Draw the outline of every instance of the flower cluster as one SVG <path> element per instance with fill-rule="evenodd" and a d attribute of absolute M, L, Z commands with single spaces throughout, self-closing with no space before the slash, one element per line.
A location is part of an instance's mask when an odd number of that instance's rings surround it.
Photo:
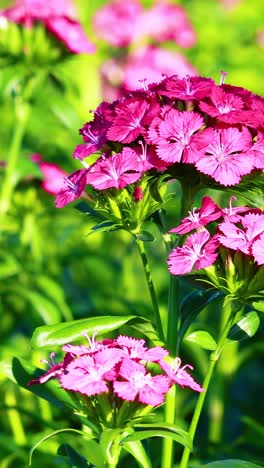
<path fill-rule="evenodd" d="M 248 175 L 254 170 L 254 179 L 259 171 L 264 172 L 264 99 L 242 88 L 224 84 L 216 85 L 212 79 L 201 77 L 188 77 L 181 79 L 177 76 L 170 76 L 139 91 L 135 91 L 111 103 L 102 102 L 95 111 L 93 120 L 86 123 L 80 131 L 84 142 L 76 147 L 73 157 L 79 160 L 86 166 L 70 175 L 63 190 L 57 195 L 56 202 L 57 207 L 61 207 L 83 195 L 86 187 L 93 189 L 94 193 L 111 189 L 116 192 L 128 186 L 140 186 L 144 178 L 149 177 L 159 179 L 165 175 L 167 179 L 179 177 L 183 168 L 192 168 L 199 181 L 199 186 L 227 187 L 239 184 L 243 176 Z M 89 165 L 85 159 L 96 152 L 97 160 Z M 193 182 L 186 180 L 186 184 Z"/>
<path fill-rule="evenodd" d="M 263 288 L 264 258 L 264 211 L 257 208 L 250 208 L 246 206 L 232 207 L 232 196 L 228 208 L 220 208 L 210 197 L 205 196 L 199 209 L 194 208 L 181 222 L 179 226 L 170 230 L 170 233 L 176 233 L 180 235 L 189 234 L 183 245 L 173 249 L 168 259 L 169 270 L 172 275 L 182 275 L 203 269 L 213 284 L 221 289 L 227 290 L 232 293 L 237 293 L 245 299 L 253 295 L 259 294 Z"/>
<path fill-rule="evenodd" d="M 89 41 L 80 23 L 73 18 L 75 12 L 70 0 L 17 0 L 14 5 L 4 10 L 0 11 L 0 17 L 6 18 L 8 21 L 20 24 L 30 29 L 36 21 L 43 24 L 48 31 L 63 43 L 70 52 L 78 54 L 85 53 L 93 53 L 95 49 L 94 45 Z"/>
<path fill-rule="evenodd" d="M 181 361 L 178 357 L 171 365 L 163 359 L 169 354 L 163 347 L 148 348 L 144 341 L 121 335 L 113 340 L 107 339 L 100 341 L 88 338 L 89 346 L 65 344 L 62 349 L 66 353 L 62 362 L 55 364 L 53 360 L 54 352 L 51 356 L 52 361 L 50 370 L 40 377 L 32 381 L 28 384 L 42 384 L 54 377 L 58 379 L 62 388 L 91 397 L 102 394 L 108 394 L 109 398 L 115 401 L 115 406 L 120 406 L 123 400 L 154 406 L 162 404 L 165 396 L 171 386 L 175 383 L 183 387 L 189 387 L 198 392 L 204 391 L 187 371 L 186 368 L 193 368 L 188 365 L 181 367 Z"/>

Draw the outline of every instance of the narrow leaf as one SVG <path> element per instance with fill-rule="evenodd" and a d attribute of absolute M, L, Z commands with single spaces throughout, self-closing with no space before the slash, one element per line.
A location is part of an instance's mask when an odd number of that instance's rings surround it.
<path fill-rule="evenodd" d="M 169 438 L 190 449 L 191 451 L 192 447 L 192 444 L 190 439 L 187 434 L 184 436 L 176 433 L 169 430 L 163 429 L 157 429 L 159 428 L 151 430 L 149 428 L 148 430 L 136 431 L 135 433 L 128 436 L 123 440 L 123 442 L 127 442 L 136 441 L 147 439 L 151 437 L 160 437 Z"/>
<path fill-rule="evenodd" d="M 225 460 L 217 461 L 204 465 L 204 467 L 213 468 L 262 468 L 261 466 L 247 461 L 236 459 L 228 459 L 230 460 Z"/>
<path fill-rule="evenodd" d="M 132 442 L 128 442 L 123 444 L 123 448 L 128 452 L 136 459 L 138 463 L 141 468 L 152 468 L 152 464 L 141 442 L 139 441 L 136 441 Z"/>

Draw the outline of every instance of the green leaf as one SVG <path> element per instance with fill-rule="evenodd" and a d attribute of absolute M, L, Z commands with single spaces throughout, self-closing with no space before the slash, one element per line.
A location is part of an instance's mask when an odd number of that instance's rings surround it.
<path fill-rule="evenodd" d="M 59 308 L 64 316 L 65 320 L 72 320 L 73 318 L 72 313 L 66 302 L 63 288 L 55 281 L 51 277 L 42 275 L 38 275 L 36 279 L 36 283 L 42 290 L 46 295 L 50 297 L 53 301 Z"/>
<path fill-rule="evenodd" d="M 53 348 L 57 345 L 63 345 L 77 340 L 81 338 L 83 334 L 93 335 L 95 333 L 100 335 L 117 329 L 128 322 L 135 320 L 136 321 L 145 321 L 145 319 L 132 315 L 127 316 L 103 316 L 77 320 L 67 322 L 54 325 L 44 326 L 38 327 L 35 331 L 32 338 L 32 346 L 35 348 Z"/>
<path fill-rule="evenodd" d="M 101 449 L 99 445 L 96 441 L 92 440 L 85 440 L 85 451 L 88 456 L 88 460 L 87 460 L 68 444 L 65 443 L 60 446 L 57 452 L 60 455 L 64 457 L 67 456 L 71 464 L 71 468 L 89 468 L 91 462 L 96 468 L 104 468 L 104 458 Z"/>
<path fill-rule="evenodd" d="M 30 302 L 32 306 L 42 319 L 44 323 L 51 325 L 60 322 L 61 318 L 61 314 L 56 305 L 55 305 L 48 299 L 41 294 L 31 290 L 27 290 L 21 287 L 20 288 L 16 287 L 16 291 L 29 302 Z"/>
<path fill-rule="evenodd" d="M 144 242 L 150 242 L 154 240 L 154 236 L 149 232 L 145 230 L 141 230 L 136 236 L 136 238 Z"/>
<path fill-rule="evenodd" d="M 93 234 L 95 232 L 109 232 L 118 230 L 122 229 L 122 226 L 118 224 L 116 224 L 110 221 L 104 221 L 96 225 L 91 228 L 89 233 L 87 234 L 89 235 Z"/>
<path fill-rule="evenodd" d="M 250 303 L 255 310 L 260 312 L 264 312 L 264 300 L 262 299 L 258 300 L 256 300 L 250 301 Z"/>
<path fill-rule="evenodd" d="M 254 336 L 258 329 L 260 324 L 260 320 L 258 315 L 256 311 L 250 311 L 244 316 L 235 324 L 232 327 L 229 332 L 228 337 L 229 340 L 239 341 L 250 338 Z"/>
<path fill-rule="evenodd" d="M 145 424 L 137 424 L 133 427 L 137 429 L 134 433 L 127 436 L 121 440 L 121 443 L 142 440 L 146 439 L 150 437 L 162 437 L 169 438 L 192 450 L 192 442 L 190 438 L 188 433 L 182 429 L 172 424 L 162 423 L 149 423 Z"/>
<path fill-rule="evenodd" d="M 152 468 L 152 464 L 149 458 L 146 453 L 145 449 L 140 441 L 136 441 L 132 442 L 128 442 L 123 444 L 123 448 L 128 452 L 136 459 L 138 463 L 141 468 Z"/>
<path fill-rule="evenodd" d="M 184 298 L 180 305 L 181 325 L 179 331 L 179 340 L 182 340 L 184 336 L 190 325 L 199 313 L 209 304 L 217 299 L 221 297 L 221 293 L 215 291 L 209 290 L 198 290 L 193 292 L 192 292 Z"/>
<path fill-rule="evenodd" d="M 201 348 L 211 350 L 216 350 L 217 348 L 217 344 L 212 336 L 206 331 L 196 331 L 185 337 L 185 341 L 187 341 L 195 343 L 201 347 Z"/>
<path fill-rule="evenodd" d="M 204 465 L 204 467 L 213 468 L 264 468 L 259 465 L 247 461 L 236 459 L 228 459 L 230 460 L 225 460 L 217 461 Z"/>
<path fill-rule="evenodd" d="M 22 268 L 20 264 L 19 264 L 14 256 L 5 252 L 1 252 L 0 255 L 0 278 L 3 279 L 15 275 L 20 272 Z"/>
<path fill-rule="evenodd" d="M 102 221 L 102 220 L 106 221 L 106 218 L 99 213 L 86 203 L 82 201 L 83 202 L 79 202 L 76 206 L 75 204 L 75 209 L 83 213 L 91 216 L 91 217 Z"/>

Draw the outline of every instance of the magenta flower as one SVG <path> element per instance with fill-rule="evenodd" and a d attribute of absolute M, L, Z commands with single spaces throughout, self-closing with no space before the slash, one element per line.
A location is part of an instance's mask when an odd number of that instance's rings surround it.
<path fill-rule="evenodd" d="M 64 188 L 58 192 L 56 198 L 55 202 L 57 208 L 61 208 L 80 197 L 87 183 L 86 183 L 88 171 L 87 169 L 82 169 L 76 171 L 69 176 L 65 178 L 64 182 L 65 188 Z"/>
<path fill-rule="evenodd" d="M 31 156 L 32 161 L 37 163 L 43 175 L 43 179 L 41 185 L 44 190 L 49 193 L 53 195 L 57 195 L 63 188 L 65 183 L 65 178 L 67 177 L 67 173 L 60 168 L 60 167 L 55 164 L 46 162 L 42 160 L 40 155 L 35 154 Z"/>
<path fill-rule="evenodd" d="M 208 78 L 192 76 L 187 76 L 183 79 L 179 79 L 178 74 L 174 75 L 165 79 L 161 87 L 160 93 L 174 99 L 179 99 L 189 101 L 194 99 L 199 100 L 209 95 L 212 89 L 215 85 L 213 80 Z"/>
<path fill-rule="evenodd" d="M 88 39 L 79 22 L 75 21 L 72 17 L 73 13 L 73 7 L 70 0 L 17 0 L 14 6 L 1 11 L 0 10 L 0 15 L 12 22 L 18 23 L 31 28 L 36 21 L 43 23 L 46 29 L 63 42 L 70 52 L 79 54 L 82 53 L 92 53 L 95 51 L 95 47 Z"/>
<path fill-rule="evenodd" d="M 264 134 L 259 132 L 257 135 L 257 137 L 256 141 L 253 145 L 251 149 L 253 153 L 254 159 L 254 167 L 258 169 L 264 170 Z"/>
<path fill-rule="evenodd" d="M 133 98 L 124 103 L 121 101 L 116 108 L 116 116 L 113 121 L 113 123 L 107 133 L 109 140 L 117 141 L 123 143 L 130 143 L 135 140 L 144 133 L 146 127 L 159 112 L 160 108 L 158 101 L 155 99 L 146 100 L 137 98 Z"/>
<path fill-rule="evenodd" d="M 183 387 L 189 387 L 195 391 L 199 392 L 203 392 L 204 390 L 193 378 L 185 369 L 188 368 L 193 370 L 193 367 L 187 364 L 181 368 L 181 360 L 178 356 L 174 361 L 172 365 L 169 365 L 166 361 L 160 362 L 161 368 L 165 371 L 169 378 L 175 383 Z"/>
<path fill-rule="evenodd" d="M 202 155 L 195 165 L 199 171 L 210 176 L 218 182 L 225 186 L 235 185 L 239 182 L 242 176 L 251 172 L 254 167 L 254 159 L 252 152 L 248 151 L 251 145 L 252 140 L 247 128 L 240 132 L 237 128 L 229 128 L 221 130 L 214 130 L 212 137 L 212 142 L 206 147 L 206 154 Z"/>
<path fill-rule="evenodd" d="M 189 215 L 182 220 L 180 225 L 174 228 L 169 231 L 171 233 L 175 232 L 178 234 L 185 234 L 190 232 L 195 229 L 199 229 L 202 228 L 211 222 L 216 220 L 220 218 L 222 214 L 222 210 L 209 196 L 205 196 L 202 200 L 202 205 L 200 209 L 194 208 L 189 214 Z"/>
<path fill-rule="evenodd" d="M 238 123 L 241 121 L 239 119 L 242 113 L 240 111 L 243 109 L 244 105 L 242 98 L 234 94 L 225 92 L 221 87 L 214 86 L 211 91 L 210 97 L 205 99 L 200 102 L 199 106 L 202 111 L 213 117 L 217 118 L 222 121 L 232 124 L 233 123 Z"/>
<path fill-rule="evenodd" d="M 113 386 L 114 390 L 121 399 L 131 401 L 135 401 L 137 397 L 139 402 L 150 405 L 155 406 L 162 404 L 164 401 L 164 395 L 169 391 L 169 381 L 167 377 L 163 375 L 152 376 L 150 373 L 147 373 L 146 368 L 141 364 L 135 362 L 129 359 L 124 359 L 119 370 L 119 376 L 122 377 L 123 381 L 115 380 Z"/>
<path fill-rule="evenodd" d="M 122 188 L 137 181 L 141 176 L 141 172 L 139 172 L 139 167 L 137 153 L 128 147 L 124 147 L 122 152 L 114 155 L 108 158 L 101 158 L 92 166 L 87 176 L 87 183 L 91 185 L 98 190 L 105 190 L 111 188 L 121 189 Z"/>
<path fill-rule="evenodd" d="M 27 385 L 29 386 L 33 384 L 42 384 L 46 382 L 51 378 L 55 378 L 54 377 L 59 379 L 68 365 L 72 360 L 72 356 L 71 355 L 67 353 L 64 358 L 62 363 L 58 363 L 56 364 L 53 359 L 55 355 L 54 351 L 50 355 L 50 362 L 47 361 L 43 359 L 42 358 L 41 362 L 48 364 L 50 368 L 48 371 L 38 378 L 36 379 L 31 380 Z"/>
<path fill-rule="evenodd" d="M 212 134 L 211 129 L 197 132 L 199 130 L 201 130 L 204 125 L 204 121 L 201 115 L 195 112 L 181 112 L 171 108 L 164 116 L 162 121 L 158 125 L 157 131 L 158 135 L 157 148 L 157 153 L 162 160 L 172 163 L 179 162 L 192 163 L 198 160 L 202 153 L 203 149 L 207 147 L 212 138 Z M 151 135 L 149 132 L 149 138 Z"/>
<path fill-rule="evenodd" d="M 194 269 L 197 270 L 208 267 L 214 263 L 218 255 L 216 251 L 219 245 L 219 242 L 216 235 L 210 239 L 210 235 L 208 231 L 204 229 L 203 231 L 197 232 L 189 236 L 183 246 L 173 249 L 168 259 L 169 270 L 171 274 L 178 275 L 189 273 Z"/>

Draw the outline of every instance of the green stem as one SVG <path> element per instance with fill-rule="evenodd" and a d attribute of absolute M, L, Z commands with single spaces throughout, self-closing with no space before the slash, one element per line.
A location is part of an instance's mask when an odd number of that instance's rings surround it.
<path fill-rule="evenodd" d="M 144 245 L 144 242 L 138 239 L 136 241 L 142 261 L 142 262 L 144 269 L 148 287 L 152 302 L 153 309 L 154 315 L 154 322 L 160 339 L 164 342 L 165 340 L 162 325 L 161 319 L 159 311 L 159 307 L 155 290 L 150 270 L 150 268 L 147 257 Z"/>
<path fill-rule="evenodd" d="M 170 390 L 166 395 L 165 414 L 165 421 L 170 424 L 174 424 L 175 420 L 176 397 L 176 385 L 173 385 Z M 162 446 L 162 453 L 161 468 L 172 468 L 173 464 L 174 448 L 174 443 L 172 439 L 168 438 L 164 438 Z"/>
<path fill-rule="evenodd" d="M 193 442 L 198 424 L 211 379 L 215 366 L 221 354 L 221 352 L 229 331 L 233 323 L 235 316 L 242 306 L 238 303 L 234 302 L 231 298 L 227 296 L 224 301 L 223 307 L 225 315 L 229 315 L 220 338 L 217 345 L 217 349 L 211 353 L 209 366 L 203 384 L 204 391 L 199 395 L 189 430 L 189 435 L 192 441 Z M 181 459 L 180 468 L 187 468 L 190 455 L 191 449 L 185 448 Z"/>
<path fill-rule="evenodd" d="M 16 106 L 16 119 L 14 131 L 9 151 L 4 181 L 3 181 L 1 194 L 0 199 L 0 214 L 7 213 L 10 207 L 13 191 L 16 182 L 15 177 L 16 168 L 19 156 L 19 154 L 27 123 L 29 114 L 29 104 L 19 102 Z"/>

